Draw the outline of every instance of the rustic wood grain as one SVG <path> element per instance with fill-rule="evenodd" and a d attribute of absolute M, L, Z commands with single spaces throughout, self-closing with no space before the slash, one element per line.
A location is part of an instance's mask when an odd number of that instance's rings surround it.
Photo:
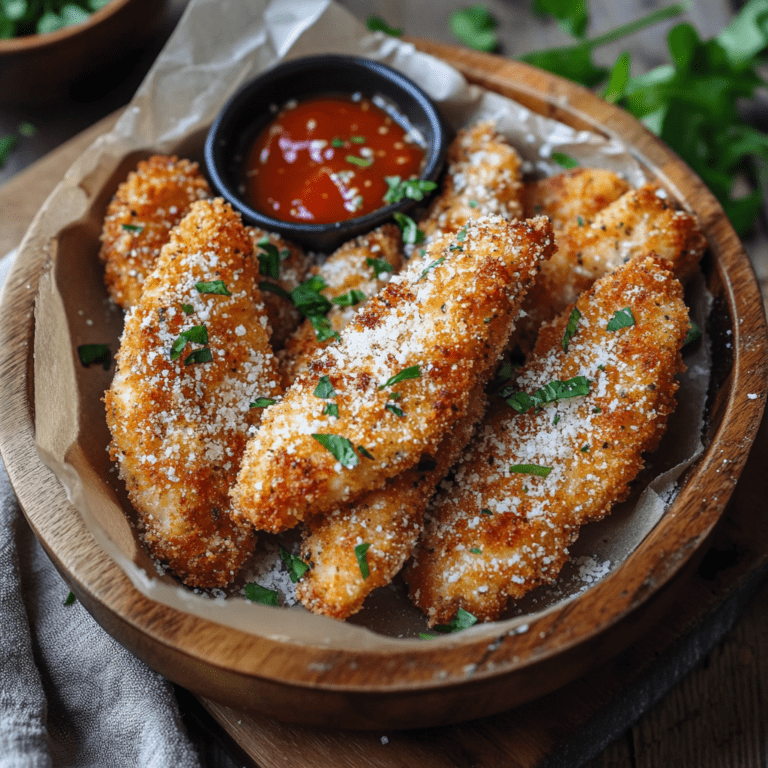
<path fill-rule="evenodd" d="M 337 760 L 337 749 L 353 747 L 349 755 L 350 765 L 363 765 L 362 756 L 370 759 L 369 748 L 389 761 L 380 764 L 388 766 L 400 763 L 404 743 L 414 752 L 404 753 L 410 762 L 421 757 L 425 744 L 429 745 L 427 753 L 438 753 L 445 758 L 443 765 L 470 765 L 482 755 L 482 765 L 534 765 L 584 721 L 572 713 L 563 715 L 556 709 L 548 710 L 548 700 L 528 706 L 528 715 L 523 707 L 510 719 L 503 715 L 485 721 L 478 729 L 476 724 L 455 728 L 418 732 L 418 737 L 401 739 L 396 750 L 381 751 L 371 745 L 371 734 L 353 738 L 350 734 L 330 735 L 326 732 L 320 732 L 315 741 L 309 740 L 328 759 L 321 765 L 346 764 Z M 251 721 L 262 729 L 260 737 L 252 748 L 254 757 L 258 757 L 265 768 L 269 765 L 288 764 L 281 762 L 266 763 L 265 759 L 277 760 L 276 753 L 282 753 L 298 743 L 299 734 L 303 739 L 303 733 L 284 726 L 276 726 L 273 731 L 267 730 L 263 720 L 256 718 Z M 47 487 L 43 487 L 25 495 L 25 506 L 61 505 L 61 499 Z M 90 546 L 79 530 L 68 521 L 46 531 L 50 534 L 76 538 L 76 548 Z M 14 300 L 8 312 L 25 319 L 19 326 L 29 328 L 31 323 L 30 306 L 22 295 L 18 301 L 14 294 Z M 742 284 L 749 295 L 749 277 L 740 273 L 734 279 L 731 292 L 740 293 Z M 10 412 L 10 420 L 22 424 L 29 419 L 26 407 L 14 408 Z M 21 270 L 14 276 L 17 288 L 21 283 L 35 278 L 34 271 Z M 10 360 L 23 366 L 29 365 L 25 350 L 17 348 Z M 27 450 L 18 452 L 15 460 L 34 463 L 34 451 Z M 105 580 L 109 574 L 109 563 L 98 566 L 78 560 L 78 567 L 88 567 L 96 571 L 105 565 L 108 570 L 102 575 Z M 16 387 L 17 381 L 14 375 L 0 378 L 0 387 Z M 724 238 L 728 243 L 727 232 L 717 231 L 717 218 L 713 215 L 709 225 L 715 228 L 717 238 Z M 599 702 L 595 700 L 592 705 L 584 708 L 581 714 L 593 715 L 597 710 Z M 147 614 L 149 623 L 168 620 L 156 616 L 151 611 Z M 191 629 L 183 622 L 174 631 L 183 634 Z M 543 720 L 547 723 L 539 730 L 556 732 L 543 734 L 533 726 Z M 132 619 L 140 621 L 146 607 L 142 607 Z M 219 705 L 209 705 L 221 718 L 223 710 Z M 522 762 L 509 763 L 510 750 Z M 729 406 L 726 398 L 724 405 L 724 417 L 729 418 Z M 130 634 L 131 628 L 118 625 L 116 629 Z M 384 746 L 378 736 L 380 747 L 387 747 L 395 743 L 390 733 L 390 742 Z M 472 58 L 467 66 L 476 67 L 478 62 Z M 398 762 L 391 762 L 390 757 L 394 751 Z M 151 655 L 152 649 L 143 648 L 144 653 Z M 499 78 L 499 70 L 494 70 L 493 77 Z M 671 165 L 666 171 L 673 174 L 675 170 Z M 117 584 L 114 588 L 119 591 L 124 585 Z M 141 646 L 140 637 L 133 640 Z M 299 757 L 301 749 L 293 755 Z M 549 712 L 551 717 L 541 717 Z M 209 640 L 217 641 L 215 635 Z M 511 734 L 506 739 L 503 734 Z"/>

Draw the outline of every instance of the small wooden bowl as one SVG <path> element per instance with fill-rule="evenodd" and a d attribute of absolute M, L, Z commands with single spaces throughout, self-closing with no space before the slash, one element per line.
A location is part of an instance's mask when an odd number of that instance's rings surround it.
<path fill-rule="evenodd" d="M 31 35 L 0 41 L 0 103 L 39 102 L 53 100 L 64 95 L 71 84 L 97 71 L 102 73 L 113 64 L 145 42 L 155 30 L 167 4 L 167 0 L 113 0 L 93 14 L 87 21 L 45 34 Z"/>
<path fill-rule="evenodd" d="M 747 256 L 717 201 L 681 160 L 626 113 L 577 86 L 523 64 L 462 49 L 419 41 L 419 47 L 459 68 L 470 81 L 513 98 L 539 113 L 625 141 L 650 173 L 698 218 L 711 246 L 702 270 L 714 299 L 709 328 L 715 358 L 702 457 L 684 476 L 678 497 L 653 530 L 621 566 L 583 594 L 532 619 L 525 631 L 506 631 L 494 625 L 425 642 L 392 640 L 378 648 L 333 648 L 287 639 L 271 639 L 232 629 L 156 603 L 135 589 L 124 571 L 98 546 L 56 478 L 42 463 L 35 450 L 34 307 L 48 255 L 63 239 L 42 240 L 37 219 L 27 239 L 26 257 L 16 263 L 8 279 L 0 311 L 0 354 L 2 358 L 0 444 L 8 473 L 30 523 L 51 558 L 80 601 L 106 630 L 152 667 L 195 693 L 236 708 L 302 724 L 355 728 L 409 728 L 443 724 L 487 715 L 530 701 L 569 682 L 618 653 L 658 616 L 670 597 L 671 587 L 695 566 L 698 554 L 723 512 L 746 459 L 763 412 L 765 383 L 768 378 L 768 344 L 761 296 Z"/>

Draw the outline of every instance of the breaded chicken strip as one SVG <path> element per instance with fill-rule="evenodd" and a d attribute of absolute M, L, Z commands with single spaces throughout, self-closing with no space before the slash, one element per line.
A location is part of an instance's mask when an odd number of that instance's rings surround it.
<path fill-rule="evenodd" d="M 279 395 L 277 366 L 268 342 L 264 306 L 254 302 L 258 272 L 251 255 L 252 243 L 235 212 L 220 199 L 196 202 L 174 230 L 144 288 L 138 304 L 128 313 L 117 361 L 116 376 L 105 397 L 108 424 L 113 437 L 110 449 L 143 526 L 142 536 L 153 556 L 167 565 L 188 585 L 200 587 L 226 586 L 251 551 L 255 540 L 250 528 L 231 519 L 229 492 L 236 478 L 246 441 L 264 410 L 248 406 L 259 398 Z"/>
<path fill-rule="evenodd" d="M 406 577 L 414 602 L 427 614 L 431 624 L 448 622 L 460 606 L 484 621 L 497 619 L 510 599 L 519 598 L 538 584 L 554 580 L 567 558 L 567 550 L 584 523 L 604 517 L 616 502 L 625 498 L 632 480 L 643 466 L 642 454 L 656 448 L 674 406 L 675 374 L 683 368 L 680 352 L 689 324 L 681 286 L 662 259 L 639 258 L 599 281 L 576 305 L 581 315 L 569 340 L 566 331 L 571 315 L 569 310 L 543 329 L 530 360 L 503 394 L 517 403 L 516 408 L 501 403 L 491 409 L 451 483 L 441 493 L 428 515 L 429 521 Z M 553 399 L 564 381 L 588 393 Z M 617 312 L 630 325 L 614 330 Z M 531 404 L 520 392 L 537 396 Z"/>
<path fill-rule="evenodd" d="M 399 228 L 394 224 L 386 224 L 373 231 L 343 244 L 321 265 L 314 267 L 311 274 L 321 277 L 326 286 L 320 293 L 334 304 L 327 314 L 329 332 L 319 333 L 309 319 L 305 320 L 286 342 L 285 348 L 279 356 L 283 378 L 286 386 L 293 382 L 298 374 L 306 369 L 310 360 L 317 350 L 335 341 L 336 336 L 351 320 L 364 302 L 384 287 L 392 275 L 399 272 L 403 264 L 402 239 Z"/>
<path fill-rule="evenodd" d="M 447 171 L 442 192 L 433 200 L 424 218 L 419 224 L 428 241 L 440 234 L 459 231 L 468 221 L 490 215 L 498 215 L 508 220 L 522 218 L 522 203 L 521 160 L 517 152 L 501 134 L 497 133 L 492 122 L 479 122 L 459 132 L 449 147 Z"/>
<path fill-rule="evenodd" d="M 424 456 L 417 465 L 388 480 L 383 489 L 367 493 L 351 504 L 342 505 L 327 514 L 310 517 L 304 532 L 302 558 L 313 566 L 298 583 L 296 593 L 303 604 L 311 611 L 343 620 L 360 610 L 366 597 L 375 589 L 390 583 L 410 556 L 422 530 L 425 510 L 438 485 L 461 455 L 486 407 L 486 397 L 480 386 L 470 399 L 468 412 L 443 439 L 433 456 Z M 365 559 L 369 575 L 363 574 L 354 548 L 361 546 L 365 548 Z"/>
<path fill-rule="evenodd" d="M 186 214 L 193 201 L 211 197 L 211 191 L 196 163 L 171 156 L 154 156 L 138 163 L 137 167 L 119 187 L 108 207 L 101 235 L 100 259 L 105 262 L 105 282 L 112 299 L 125 310 L 138 302 L 144 281 L 153 269 L 163 245 L 168 242 L 171 230 Z"/>
<path fill-rule="evenodd" d="M 468 411 L 470 394 L 478 383 L 487 379 L 509 335 L 514 313 L 541 260 L 554 248 L 550 224 L 542 217 L 532 222 L 511 224 L 495 217 L 468 224 L 466 230 L 430 244 L 424 262 L 415 260 L 359 311 L 338 342 L 324 349 L 276 405 L 269 408 L 259 431 L 249 443 L 233 497 L 237 513 L 259 529 L 278 531 L 292 526 L 309 514 L 318 514 L 384 485 L 387 479 L 418 463 L 423 454 L 433 454 L 443 437 Z"/>
<path fill-rule="evenodd" d="M 658 187 L 647 185 L 639 189 L 628 192 L 595 215 L 592 221 L 581 226 L 577 223 L 561 231 L 557 237 L 558 251 L 542 268 L 524 303 L 526 317 L 521 319 L 514 340 L 526 353 L 533 346 L 539 326 L 559 314 L 596 280 L 633 258 L 652 252 L 670 263 L 676 277 L 684 281 L 693 273 L 706 248 L 706 241 L 696 221 L 690 214 L 673 208 L 659 194 Z"/>
<path fill-rule="evenodd" d="M 286 241 L 280 236 L 255 227 L 247 227 L 247 231 L 252 239 L 254 248 L 254 258 L 258 259 L 260 276 L 259 281 L 261 298 L 266 310 L 271 330 L 270 340 L 272 348 L 276 351 L 283 348 L 287 339 L 299 327 L 302 317 L 295 305 L 285 294 L 289 293 L 305 280 L 310 266 L 310 260 L 299 245 Z"/>
<path fill-rule="evenodd" d="M 630 189 L 629 184 L 615 173 L 603 169 L 587 168 L 577 168 L 559 174 L 524 184 L 522 194 L 523 217 L 528 218 L 538 215 L 547 215 L 552 223 L 556 238 L 561 231 L 572 226 L 583 226 L 590 223 L 595 215 Z"/>

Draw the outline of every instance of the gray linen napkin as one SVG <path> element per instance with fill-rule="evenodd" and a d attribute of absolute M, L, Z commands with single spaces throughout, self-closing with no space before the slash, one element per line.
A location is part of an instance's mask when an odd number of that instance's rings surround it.
<path fill-rule="evenodd" d="M 4 468 L 0 464 L 0 768 L 201 768 L 198 757 L 183 727 L 171 684 L 114 641 L 77 602 L 65 606 L 69 589 L 37 541 L 22 514 Z M 0 262 L 0 284 L 6 274 L 9 257 Z"/>

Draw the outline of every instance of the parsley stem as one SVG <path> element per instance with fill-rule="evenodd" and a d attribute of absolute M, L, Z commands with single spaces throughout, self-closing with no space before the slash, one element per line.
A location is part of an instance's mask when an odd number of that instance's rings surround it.
<path fill-rule="evenodd" d="M 591 49 L 611 43 L 617 40 L 635 33 L 645 28 L 680 15 L 690 9 L 691 1 L 687 0 L 654 11 L 644 17 L 617 27 L 602 34 L 585 41 L 585 45 Z"/>

